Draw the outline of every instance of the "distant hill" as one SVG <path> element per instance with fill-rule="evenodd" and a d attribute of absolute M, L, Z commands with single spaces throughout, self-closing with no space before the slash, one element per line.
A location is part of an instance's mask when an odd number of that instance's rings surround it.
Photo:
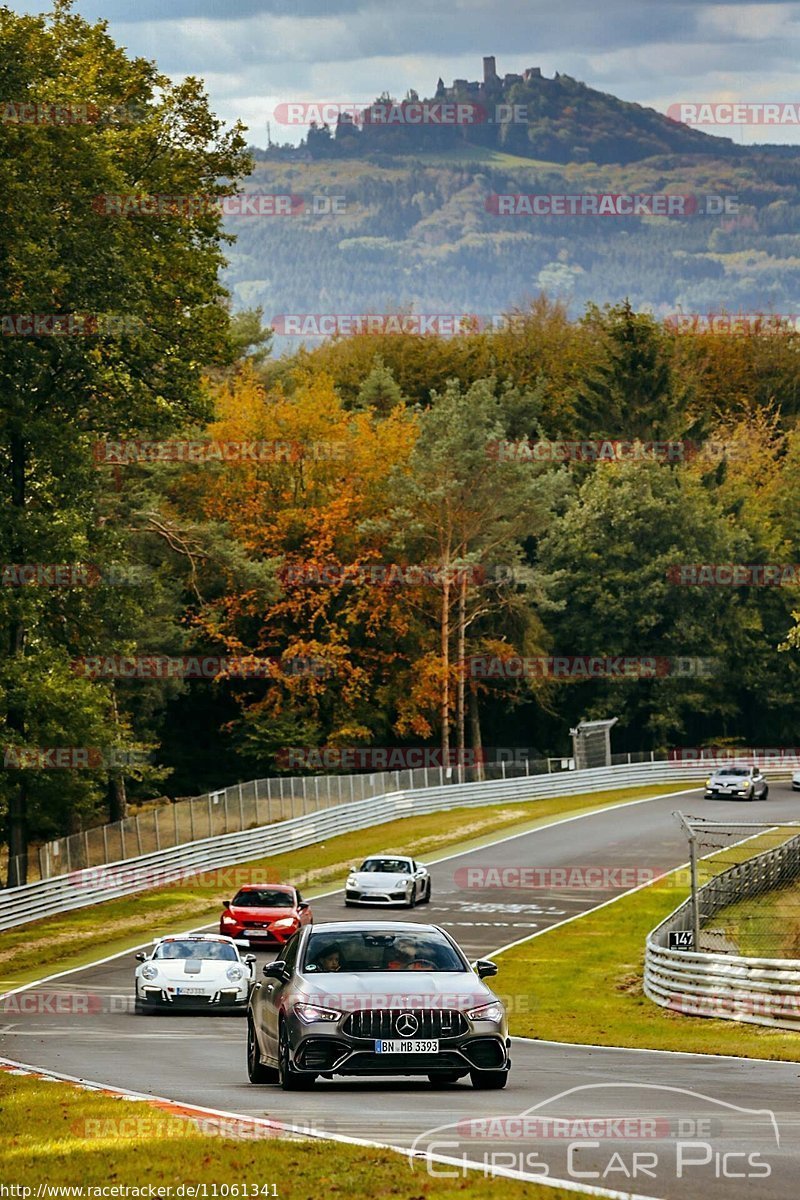
<path fill-rule="evenodd" d="M 421 98 L 413 91 L 400 101 L 385 94 L 356 114 L 347 110 L 315 124 L 298 154 L 306 153 L 313 159 L 366 157 L 376 154 L 400 155 L 451 150 L 460 146 L 482 147 L 557 163 L 584 162 L 627 164 L 660 154 L 698 153 L 737 157 L 743 150 L 727 137 L 716 137 L 677 122 L 655 110 L 602 93 L 563 73 L 547 79 L 535 66 L 520 74 L 497 75 L 493 57 L 484 58 L 484 78 L 479 81 L 456 80 L 447 88 L 441 78 L 432 96 Z M 284 152 L 276 148 L 269 157 L 284 157 Z"/>
<path fill-rule="evenodd" d="M 575 315 L 590 301 L 615 303 L 628 297 L 633 305 L 665 317 L 678 311 L 800 314 L 800 147 L 743 147 L 681 125 L 656 112 L 600 93 L 563 75 L 544 80 L 533 67 L 520 76 L 495 76 L 493 60 L 486 60 L 483 81 L 440 82 L 431 103 L 470 103 L 493 115 L 501 105 L 528 105 L 526 121 L 423 127 L 365 121 L 316 130 L 304 146 L 253 150 L 258 164 L 247 190 L 301 196 L 290 217 L 230 217 L 226 226 L 239 240 L 230 250 L 227 277 L 237 308 L 261 305 L 268 320 L 287 314 L 456 313 L 499 314 L 543 292 L 563 300 Z M 693 198 L 694 210 L 676 219 L 655 215 L 504 215 L 495 197 L 505 195 L 677 194 Z"/>

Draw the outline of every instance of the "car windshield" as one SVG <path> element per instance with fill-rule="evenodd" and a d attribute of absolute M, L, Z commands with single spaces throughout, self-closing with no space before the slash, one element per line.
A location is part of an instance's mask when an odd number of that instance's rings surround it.
<path fill-rule="evenodd" d="M 293 893 L 286 890 L 258 889 L 241 891 L 233 898 L 232 905 L 238 907 L 293 908 L 295 901 Z"/>
<path fill-rule="evenodd" d="M 380 873 L 403 874 L 411 873 L 411 865 L 407 860 L 394 858 L 369 858 L 363 862 L 360 868 L 361 872 Z"/>
<path fill-rule="evenodd" d="M 408 970 L 418 971 L 465 972 L 470 968 L 443 934 L 434 930 L 414 931 L 403 931 L 382 928 L 369 931 L 333 933 L 314 931 L 306 944 L 303 969 L 309 973 L 327 973 L 333 971 L 374 972 Z"/>
<path fill-rule="evenodd" d="M 749 769 L 744 767 L 727 767 L 719 769 L 716 773 L 719 776 L 729 776 L 738 777 L 747 776 L 749 773 Z"/>
<path fill-rule="evenodd" d="M 237 961 L 238 957 L 235 947 L 228 943 L 221 942 L 191 941 L 187 940 L 163 942 L 157 946 L 153 956 L 156 959 L 197 959 L 208 960 Z"/>

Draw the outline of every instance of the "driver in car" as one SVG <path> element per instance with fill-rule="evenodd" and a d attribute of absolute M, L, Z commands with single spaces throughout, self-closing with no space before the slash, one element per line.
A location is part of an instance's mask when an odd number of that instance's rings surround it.
<path fill-rule="evenodd" d="M 414 942 L 407 938 L 399 938 L 393 948 L 393 957 L 388 960 L 387 970 L 411 970 L 415 971 L 436 969 L 436 964 L 430 951 L 426 951 L 425 947 L 416 946 Z"/>
<path fill-rule="evenodd" d="M 320 952 L 315 960 L 314 965 L 319 972 L 337 972 L 341 970 L 341 950 L 337 943 L 327 946 Z"/>

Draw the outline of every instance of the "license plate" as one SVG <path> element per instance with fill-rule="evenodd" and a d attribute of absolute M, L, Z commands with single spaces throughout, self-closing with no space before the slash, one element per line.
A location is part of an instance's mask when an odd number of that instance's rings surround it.
<path fill-rule="evenodd" d="M 375 1047 L 376 1053 L 399 1054 L 427 1054 L 439 1052 L 439 1042 L 437 1038 L 427 1040 L 376 1040 Z"/>
<path fill-rule="evenodd" d="M 207 994 L 204 988 L 196 987 L 186 987 L 182 988 L 177 988 L 177 995 L 193 995 L 202 996 Z"/>
<path fill-rule="evenodd" d="M 268 930 L 264 928 L 249 928 L 244 930 L 245 935 L 252 937 L 264 937 L 268 936 Z"/>

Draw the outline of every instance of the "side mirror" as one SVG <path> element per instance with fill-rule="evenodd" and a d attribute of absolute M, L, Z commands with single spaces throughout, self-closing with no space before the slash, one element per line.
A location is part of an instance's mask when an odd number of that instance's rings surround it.
<path fill-rule="evenodd" d="M 228 909 L 231 907 L 231 901 L 229 900 L 224 900 L 220 903 L 222 903 L 223 908 Z"/>
<path fill-rule="evenodd" d="M 305 901 L 300 901 L 297 906 L 297 911 L 302 912 L 308 910 L 309 906 L 309 903 Z"/>
<path fill-rule="evenodd" d="M 276 960 L 271 963 L 265 965 L 262 970 L 262 975 L 266 978 L 272 978 L 284 983 L 289 977 L 284 961 Z"/>
<path fill-rule="evenodd" d="M 498 970 L 497 964 L 489 960 L 477 960 L 474 964 L 474 968 L 480 979 L 497 975 Z"/>
<path fill-rule="evenodd" d="M 254 964 L 258 960 L 254 954 L 248 954 L 244 956 L 244 960 L 245 964 L 250 965 Z"/>
<path fill-rule="evenodd" d="M 144 962 L 147 960 L 147 956 L 145 952 L 137 952 L 135 956 L 136 961 L 140 962 Z"/>

